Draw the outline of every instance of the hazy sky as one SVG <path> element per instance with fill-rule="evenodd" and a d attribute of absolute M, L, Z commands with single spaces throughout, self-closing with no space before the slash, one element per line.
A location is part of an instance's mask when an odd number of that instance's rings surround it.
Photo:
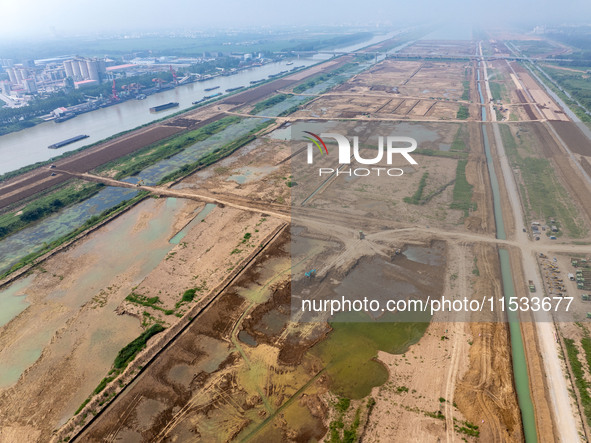
<path fill-rule="evenodd" d="M 485 19 L 492 24 L 525 19 L 530 23 L 544 23 L 591 20 L 591 0 L 490 0 L 486 2 L 475 0 L 306 0 L 287 1 L 267 0 L 93 0 L 0 0 L 0 37 L 9 39 L 42 35 L 66 36 L 73 33 L 120 32 L 143 30 L 164 30 L 173 28 L 198 29 L 205 27 L 234 27 L 295 25 L 388 23 L 399 24 L 406 21 L 414 22 L 457 19 L 461 21 Z"/>

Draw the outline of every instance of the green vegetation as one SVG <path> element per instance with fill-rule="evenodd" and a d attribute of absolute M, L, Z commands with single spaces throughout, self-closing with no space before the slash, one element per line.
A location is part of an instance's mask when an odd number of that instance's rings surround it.
<path fill-rule="evenodd" d="M 525 188 L 521 187 L 522 196 L 527 212 L 535 217 L 545 219 L 554 218 L 564 225 L 571 237 L 580 238 L 586 236 L 586 231 L 582 223 L 578 222 L 579 218 L 577 209 L 570 201 L 566 192 L 558 180 L 551 164 L 548 159 L 520 155 L 517 143 L 508 125 L 499 125 L 504 146 L 512 167 L 520 169 Z"/>
<path fill-rule="evenodd" d="M 195 143 L 205 140 L 212 135 L 220 132 L 229 126 L 239 122 L 242 118 L 235 116 L 229 116 L 211 123 L 201 128 L 179 135 L 175 135 L 166 139 L 153 144 L 147 147 L 112 161 L 101 166 L 94 171 L 99 172 L 114 170 L 116 172 L 114 178 L 119 179 L 137 174 L 144 169 L 164 159 L 172 157 Z"/>
<path fill-rule="evenodd" d="M 581 121 L 586 122 L 591 122 L 591 116 L 586 113 L 584 109 L 580 106 L 571 98 L 570 98 L 542 73 L 537 66 L 527 63 L 522 63 L 527 67 L 528 67 L 534 71 L 544 84 L 560 97 L 560 98 Z M 590 85 L 587 85 L 585 90 L 578 93 L 574 90 L 571 90 L 572 85 L 567 81 L 562 80 L 562 85 L 559 80 L 559 76 L 554 75 L 554 70 L 548 69 L 549 72 L 552 72 L 553 79 L 572 96 L 578 99 L 580 103 L 591 108 L 589 101 L 591 98 L 591 90 Z"/>
<path fill-rule="evenodd" d="M 186 290 L 183 294 L 180 301 L 178 301 L 175 305 L 175 309 L 177 309 L 184 303 L 188 303 L 194 300 L 195 295 L 196 295 L 198 291 L 199 293 L 207 289 L 207 283 L 204 279 L 202 283 L 200 286 Z M 179 315 L 178 312 L 177 315 Z"/>
<path fill-rule="evenodd" d="M 19 215 L 14 211 L 0 215 L 0 240 L 10 235 L 23 229 L 32 223 L 39 221 L 64 208 L 84 200 L 97 193 L 104 186 L 101 184 L 81 184 L 77 182 L 71 185 L 62 187 L 53 192 L 49 192 L 41 197 L 34 200 L 22 208 Z"/>
<path fill-rule="evenodd" d="M 591 398 L 589 395 L 590 384 L 586 380 L 582 365 L 578 358 L 579 351 L 577 348 L 573 339 L 564 338 L 567 356 L 570 363 L 571 369 L 575 379 L 574 381 L 580 396 L 581 402 L 587 422 L 591 425 Z M 590 358 L 588 354 L 586 358 Z"/>
<path fill-rule="evenodd" d="M 170 315 L 174 314 L 174 309 L 166 309 L 158 305 L 162 303 L 158 296 L 150 297 L 149 298 L 143 295 L 133 292 L 127 296 L 126 300 L 132 303 L 158 310 L 162 311 L 166 315 Z"/>
<path fill-rule="evenodd" d="M 266 109 L 284 101 L 293 95 L 287 94 L 277 94 L 267 99 L 257 103 L 250 112 L 250 114 L 255 115 Z"/>
<path fill-rule="evenodd" d="M 0 279 L 32 263 L 38 258 L 46 253 L 71 240 L 86 230 L 99 224 L 108 218 L 127 209 L 145 198 L 149 194 L 146 192 L 139 192 L 136 196 L 129 200 L 124 201 L 115 206 L 104 211 L 99 215 L 90 217 L 83 225 L 69 233 L 49 243 L 43 245 L 41 249 L 24 257 L 7 271 L 0 275 Z"/>
<path fill-rule="evenodd" d="M 470 210 L 476 210 L 476 203 L 472 203 L 472 192 L 473 186 L 469 184 L 466 178 L 465 167 L 466 169 L 467 160 L 459 160 L 456 169 L 456 177 L 453 190 L 453 201 L 450 206 L 450 208 L 464 211 L 464 217 L 468 216 Z"/>
<path fill-rule="evenodd" d="M 454 428 L 457 432 L 462 433 L 469 436 L 475 437 L 479 437 L 479 427 L 473 424 L 468 421 L 459 422 L 454 417 Z"/>
<path fill-rule="evenodd" d="M 315 86 L 328 80 L 333 77 L 342 73 L 349 69 L 353 64 L 351 63 L 347 63 L 342 66 L 329 72 L 315 76 L 301 84 L 293 88 L 293 92 L 297 94 L 305 91 Z"/>
<path fill-rule="evenodd" d="M 146 345 L 147 341 L 153 336 L 161 332 L 166 328 L 159 324 L 154 324 L 137 338 L 120 350 L 115 360 L 113 365 L 115 369 L 121 369 L 125 368 Z"/>
<path fill-rule="evenodd" d="M 90 397 L 84 400 L 84 401 L 75 412 L 74 415 L 77 415 L 84 407 L 85 406 L 89 403 L 90 399 Z"/>
<path fill-rule="evenodd" d="M 461 100 L 469 101 L 470 86 L 470 82 L 468 80 L 464 80 L 466 81 L 463 81 L 463 92 L 461 98 Z"/>
<path fill-rule="evenodd" d="M 412 197 L 404 197 L 403 199 L 405 203 L 417 205 L 421 204 L 421 201 L 426 184 L 429 173 L 425 172 L 421 178 L 419 182 L 418 188 L 415 192 Z"/>
<path fill-rule="evenodd" d="M 79 414 L 82 409 L 87 405 L 93 396 L 98 394 L 105 389 L 108 383 L 115 379 L 127 366 L 146 345 L 148 340 L 153 336 L 161 332 L 166 328 L 159 324 L 155 324 L 146 330 L 137 338 L 120 350 L 113 363 L 113 367 L 109 372 L 108 376 L 102 379 L 98 385 L 93 391 L 91 395 L 81 404 L 75 412 L 74 415 Z M 115 393 L 108 395 L 105 393 L 105 397 L 108 397 L 103 401 L 109 401 L 114 397 Z M 101 400 L 101 405 L 104 403 Z"/>
<path fill-rule="evenodd" d="M 501 83 L 495 82 L 489 82 L 490 89 L 491 91 L 492 97 L 495 101 L 498 100 L 502 100 L 503 90 L 504 92 L 504 87 Z"/>
<path fill-rule="evenodd" d="M 159 309 L 155 304 L 162 304 L 158 296 L 152 297 L 149 298 L 143 295 L 132 292 L 126 298 L 127 301 L 144 306 Z"/>
<path fill-rule="evenodd" d="M 415 152 L 418 154 L 428 156 L 447 158 L 460 159 L 464 159 L 468 157 L 468 152 L 455 151 L 449 150 L 451 151 L 445 151 L 429 149 L 417 149 Z"/>
<path fill-rule="evenodd" d="M 351 424 L 347 429 L 344 422 L 344 417 L 346 412 L 350 406 L 350 400 L 346 398 L 341 398 L 335 406 L 335 409 L 338 414 L 336 419 L 331 422 L 329 426 L 330 437 L 327 441 L 331 443 L 353 443 L 357 441 L 357 433 L 360 423 L 360 418 L 361 408 L 356 409 L 355 415 Z"/>
<path fill-rule="evenodd" d="M 335 405 L 335 409 L 339 412 L 343 413 L 347 411 L 349 409 L 351 400 L 347 398 L 340 398 L 338 402 Z"/>
<path fill-rule="evenodd" d="M 480 274 L 479 269 L 477 263 L 477 257 L 474 257 L 473 263 L 474 265 L 474 267 L 472 271 L 472 274 L 478 277 Z"/>
<path fill-rule="evenodd" d="M 450 151 L 455 152 L 463 152 L 467 150 L 467 148 L 466 144 L 464 140 L 464 134 L 462 130 L 462 126 L 460 125 L 457 131 L 451 146 Z"/>
<path fill-rule="evenodd" d="M 114 376 L 110 376 L 103 378 L 99 384 L 95 389 L 92 394 L 93 395 L 95 395 L 99 393 L 105 388 L 107 384 L 115 378 Z"/>
<path fill-rule="evenodd" d="M 456 118 L 461 120 L 465 120 L 469 118 L 469 111 L 467 106 L 461 105 L 460 106 L 456 114 Z"/>
<path fill-rule="evenodd" d="M 182 296 L 182 301 L 185 302 L 189 302 L 193 301 L 194 297 L 196 293 L 196 289 L 190 289 L 186 291 L 185 291 Z"/>
<path fill-rule="evenodd" d="M 243 146 L 251 142 L 256 138 L 254 134 L 271 124 L 274 120 L 269 120 L 259 125 L 248 133 L 216 149 L 210 153 L 205 155 L 194 162 L 186 164 L 176 171 L 162 178 L 158 183 L 160 185 L 178 179 L 212 164 L 225 157 L 231 154 Z"/>

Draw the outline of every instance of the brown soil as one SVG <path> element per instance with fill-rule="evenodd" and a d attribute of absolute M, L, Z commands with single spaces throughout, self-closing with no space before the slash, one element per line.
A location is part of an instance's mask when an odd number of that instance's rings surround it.
<path fill-rule="evenodd" d="M 542 359 L 542 355 L 539 349 L 536 329 L 529 312 L 522 315 L 521 331 L 528 369 L 530 392 L 534 409 L 538 440 L 541 442 L 552 442 L 556 441 L 556 436 L 554 432 L 555 425 L 552 413 L 549 406 L 551 403 Z M 529 295 L 526 281 L 524 277 L 525 274 L 522 265 L 522 261 L 521 252 L 511 247 L 510 252 L 511 262 L 515 269 L 513 271 L 515 295 L 521 297 Z"/>
<path fill-rule="evenodd" d="M 561 138 L 569 148 L 571 151 L 584 156 L 591 156 L 591 141 L 583 133 L 579 127 L 580 124 L 576 124 L 572 122 L 554 121 L 551 124 Z"/>
<path fill-rule="evenodd" d="M 470 366 L 464 377 L 458 382 L 455 397 L 459 409 L 470 422 L 479 426 L 481 441 L 523 441 L 520 414 L 513 383 L 508 325 L 504 323 L 486 323 L 469 323 L 473 342 L 469 349 Z M 476 245 L 480 276 L 474 284 L 474 292 L 479 296 L 502 296 L 502 290 L 500 286 L 500 270 L 495 248 L 483 245 Z"/>
<path fill-rule="evenodd" d="M 260 341 L 255 349 L 242 343 L 240 349 L 233 346 L 233 331 L 240 322 L 249 302 L 238 294 L 258 280 L 262 266 L 275 258 L 285 256 L 283 249 L 287 236 L 281 240 L 277 242 L 262 256 L 181 335 L 162 354 L 139 378 L 137 382 L 113 403 L 82 436 L 83 440 L 99 440 L 108 436 L 116 438 L 138 436 L 145 440 L 188 437 L 208 440 L 207 435 L 213 435 L 207 429 L 216 422 L 225 423 L 217 434 L 222 441 L 235 437 L 252 423 L 257 411 L 260 420 L 267 415 L 261 395 L 273 400 L 276 406 L 283 405 L 293 388 L 283 380 L 295 371 L 313 376 L 318 369 L 306 358 L 296 368 L 290 369 L 277 358 L 280 348 L 288 345 L 282 338 L 282 333 L 270 335 L 256 334 Z M 326 410 L 311 391 L 300 402 L 300 406 L 309 410 L 315 425 L 299 428 L 278 417 L 273 428 L 290 441 L 307 441 L 311 438 L 321 438 L 326 432 L 322 421 Z M 255 333 L 252 328 L 265 310 L 282 308 L 289 299 L 289 285 L 280 281 L 268 302 L 261 305 L 246 322 L 248 330 Z M 266 368 L 264 373 L 256 372 L 256 386 L 267 380 L 265 388 L 259 393 L 242 380 L 251 369 L 247 368 L 264 355 Z M 151 414 L 141 407 L 148 402 L 157 406 Z M 211 364 L 212 360 L 220 363 Z"/>

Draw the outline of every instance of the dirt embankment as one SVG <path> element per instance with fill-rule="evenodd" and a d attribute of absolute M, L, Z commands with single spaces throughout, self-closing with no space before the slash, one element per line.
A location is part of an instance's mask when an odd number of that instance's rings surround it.
<path fill-rule="evenodd" d="M 538 438 L 539 442 L 552 442 L 556 441 L 555 426 L 550 408 L 551 401 L 549 394 L 545 371 L 542 359 L 542 354 L 539 348 L 536 326 L 531 315 L 526 314 L 522 316 L 521 330 L 528 368 L 528 374 L 530 385 L 530 393 L 534 407 L 535 418 Z M 515 248 L 511 248 L 509 252 L 512 265 L 514 266 L 513 274 L 515 291 L 515 295 L 519 297 L 526 296 L 529 294 L 522 264 L 521 252 Z"/>
<path fill-rule="evenodd" d="M 466 169 L 466 179 L 473 187 L 472 191 L 473 195 L 472 201 L 476 204 L 476 210 L 471 212 L 465 220 L 465 227 L 469 230 L 474 232 L 493 233 L 495 229 L 494 213 L 492 203 L 492 193 L 490 187 L 490 182 L 482 138 L 480 124 L 476 124 L 472 123 L 465 126 L 470 132 L 469 140 L 471 141 L 470 152 Z"/>
<path fill-rule="evenodd" d="M 470 328 L 473 339 L 469 351 L 470 365 L 468 371 L 457 385 L 455 400 L 459 409 L 469 421 L 479 426 L 481 441 L 523 441 L 523 435 L 519 408 L 513 383 L 509 332 L 507 324 L 503 322 L 491 323 L 470 323 Z M 502 296 L 499 261 L 498 263 L 496 248 L 480 244 L 475 247 L 480 276 L 474 283 L 474 292 L 479 297 Z"/>
<path fill-rule="evenodd" d="M 300 358 L 304 350 L 298 351 L 300 363 L 296 365 L 285 363 L 279 356 L 282 348 L 290 348 L 291 344 L 285 334 L 285 323 L 272 321 L 270 329 L 261 326 L 261 321 L 268 322 L 267 314 L 271 313 L 287 320 L 290 288 L 287 280 L 289 273 L 270 288 L 271 294 L 267 302 L 262 303 L 248 314 L 252 302 L 261 294 L 255 294 L 253 288 L 264 288 L 267 271 L 264 267 L 286 254 L 284 249 L 287 234 L 274 243 L 213 303 L 140 375 L 138 381 L 119 397 L 82 435 L 81 439 L 100 440 L 106 437 L 129 439 L 138 438 L 151 441 L 167 438 L 212 440 L 213 434 L 222 441 L 231 440 L 280 409 L 291 410 L 293 403 L 300 414 L 308 414 L 306 425 L 289 422 L 281 412 L 268 427 L 277 440 L 305 441 L 321 438 L 326 432 L 323 422 L 327 409 L 319 399 L 316 388 L 306 391 L 306 396 L 298 396 L 299 389 L 307 378 L 311 384 L 320 370 L 312 360 Z M 250 332 L 255 336 L 256 346 L 248 345 L 240 340 L 241 332 Z M 292 394 L 298 394 L 295 402 L 288 402 Z"/>

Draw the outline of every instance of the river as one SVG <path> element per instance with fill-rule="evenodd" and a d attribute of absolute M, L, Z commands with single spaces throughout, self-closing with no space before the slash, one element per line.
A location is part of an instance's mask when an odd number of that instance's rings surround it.
<path fill-rule="evenodd" d="M 241 71 L 235 75 L 217 77 L 206 81 L 187 84 L 149 96 L 144 100 L 129 100 L 117 105 L 83 114 L 62 123 L 46 122 L 24 130 L 8 134 L 0 137 L 0 175 L 40 161 L 46 161 L 57 155 L 97 142 L 118 133 L 129 130 L 191 107 L 193 102 L 206 96 L 219 92 L 225 93 L 227 89 L 243 86 L 249 87 L 251 81 L 259 80 L 297 66 L 309 66 L 331 57 L 330 53 L 320 53 L 310 57 L 279 61 Z M 331 49 L 340 52 L 354 51 L 366 46 L 374 44 L 399 34 L 399 31 L 386 34 L 381 34 L 353 45 Z M 81 134 L 88 134 L 88 138 L 66 146 L 57 151 L 47 149 L 49 145 Z M 169 102 L 179 102 L 179 107 L 153 114 L 148 108 Z M 205 91 L 205 88 L 220 87 L 212 91 Z"/>

